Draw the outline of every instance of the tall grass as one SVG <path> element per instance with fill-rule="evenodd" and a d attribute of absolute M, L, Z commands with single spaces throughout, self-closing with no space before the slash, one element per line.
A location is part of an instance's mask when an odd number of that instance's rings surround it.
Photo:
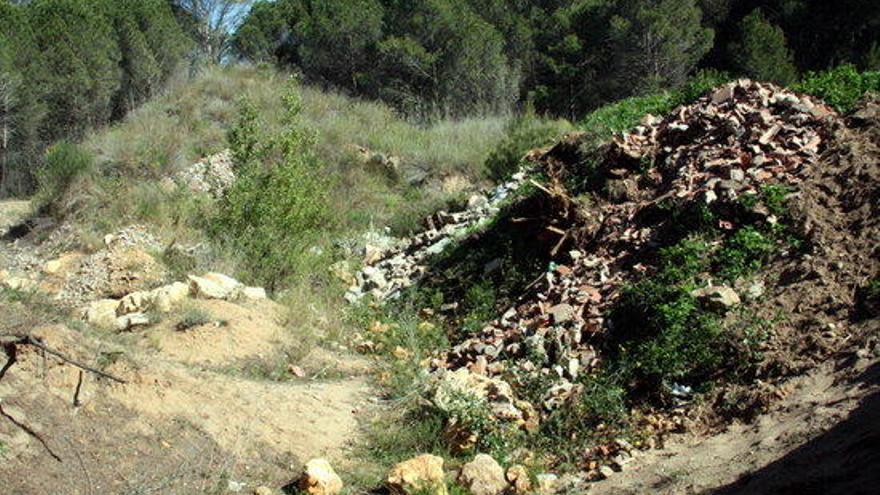
<path fill-rule="evenodd" d="M 179 80 L 170 85 L 163 95 L 135 110 L 123 121 L 111 127 L 91 133 L 81 147 L 95 156 L 95 172 L 76 177 L 66 197 L 58 199 L 60 215 L 80 220 L 81 227 L 97 235 L 130 223 L 150 223 L 160 235 L 183 240 L 201 240 L 201 218 L 213 208 L 201 198 L 161 186 L 160 181 L 202 158 L 228 147 L 226 134 L 236 117 L 238 99 L 248 97 L 270 134 L 282 128 L 283 106 L 279 104 L 288 75 L 263 66 L 211 67 L 192 80 Z M 427 124 L 406 121 L 385 105 L 305 86 L 301 89 L 303 126 L 316 135 L 315 152 L 322 164 L 322 173 L 335 176 L 338 189 L 330 194 L 334 210 L 343 213 L 338 226 L 351 232 L 388 224 L 403 233 L 416 227 L 418 219 L 457 197 L 439 188 L 442 177 L 459 176 L 472 185 L 486 178 L 485 158 L 504 136 L 507 116 L 478 117 L 460 120 L 442 119 Z M 397 157 L 404 168 L 434 178 L 432 187 L 407 182 L 406 177 L 393 178 L 366 167 L 358 150 L 362 147 L 374 153 Z"/>

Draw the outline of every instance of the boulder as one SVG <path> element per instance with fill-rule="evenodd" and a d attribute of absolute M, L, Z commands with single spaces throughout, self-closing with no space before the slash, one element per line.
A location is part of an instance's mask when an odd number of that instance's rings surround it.
<path fill-rule="evenodd" d="M 298 484 L 301 491 L 310 495 L 336 495 L 343 489 L 343 483 L 341 479 L 336 473 L 328 461 L 321 458 L 308 461 L 300 478 Z"/>
<path fill-rule="evenodd" d="M 190 292 L 190 288 L 187 284 L 180 282 L 176 282 L 159 288 L 153 291 L 154 297 L 153 304 L 155 309 L 162 312 L 167 312 L 172 311 L 173 307 L 181 303 L 189 297 Z"/>
<path fill-rule="evenodd" d="M 444 461 L 440 457 L 428 454 L 424 454 L 397 464 L 390 472 L 386 481 L 389 488 L 393 493 L 409 495 L 423 494 L 428 495 L 447 495 L 447 489 L 444 477 L 443 465 Z"/>
<path fill-rule="evenodd" d="M 253 300 L 263 300 L 267 299 L 267 295 L 265 289 L 261 287 L 244 287 L 241 292 L 242 297 L 246 299 Z"/>
<path fill-rule="evenodd" d="M 443 370 L 438 373 L 433 384 L 434 390 L 432 401 L 436 407 L 450 414 L 455 414 L 461 397 L 473 397 L 478 400 L 485 400 L 494 416 L 499 419 L 511 421 L 523 420 L 523 413 L 515 406 L 516 400 L 511 387 L 507 382 L 473 373 L 466 368 L 461 368 L 454 371 Z"/>
<path fill-rule="evenodd" d="M 90 324 L 96 327 L 106 329 L 115 329 L 117 325 L 116 321 L 117 317 L 117 309 L 120 301 L 112 299 L 101 299 L 90 303 L 84 311 L 84 319 Z"/>
<path fill-rule="evenodd" d="M 462 466 L 458 479 L 459 483 L 468 490 L 471 495 L 499 495 L 508 487 L 503 468 L 491 456 L 484 454 L 478 454 L 472 461 Z"/>
<path fill-rule="evenodd" d="M 518 465 L 510 467 L 507 471 L 506 476 L 507 481 L 510 483 L 512 495 L 525 495 L 531 492 L 532 488 L 531 480 L 525 467 Z"/>
<path fill-rule="evenodd" d="M 150 318 L 144 313 L 137 312 L 117 317 L 115 321 L 115 330 L 122 331 L 128 330 L 137 326 L 145 326 L 151 324 Z"/>
<path fill-rule="evenodd" d="M 137 291 L 123 297 L 119 302 L 116 311 L 118 316 L 123 316 L 131 313 L 140 312 L 144 312 L 152 308 L 155 300 L 155 294 L 151 291 Z"/>
<path fill-rule="evenodd" d="M 243 286 L 240 282 L 228 276 L 218 273 L 208 273 L 201 277 L 192 275 L 188 276 L 190 289 L 193 296 L 208 299 L 231 299 L 236 297 Z"/>
<path fill-rule="evenodd" d="M 132 313 L 139 312 L 144 312 L 154 309 L 161 312 L 168 312 L 172 310 L 174 306 L 182 302 L 189 296 L 190 288 L 186 284 L 178 282 L 158 288 L 151 291 L 137 291 L 127 295 L 120 300 L 116 315 L 121 316 Z"/>

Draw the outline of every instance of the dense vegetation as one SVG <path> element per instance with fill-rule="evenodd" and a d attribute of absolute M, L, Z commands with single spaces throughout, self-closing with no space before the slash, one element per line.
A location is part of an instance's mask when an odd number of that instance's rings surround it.
<path fill-rule="evenodd" d="M 3 136 L 0 151 L 0 185 L 14 190 L 27 190 L 32 175 L 26 171 L 17 173 L 15 169 L 22 167 L 35 160 L 40 150 L 58 139 L 80 139 L 88 129 L 108 123 L 154 95 L 178 70 L 188 50 L 189 42 L 167 2 L 159 0 L 38 0 L 17 5 L 6 1 L 0 2 L 0 102 L 0 132 Z"/>
<path fill-rule="evenodd" d="M 282 0 L 257 2 L 233 41 L 240 55 L 254 61 L 271 61 L 300 69 L 311 81 L 335 85 L 357 94 L 381 98 L 417 115 L 441 111 L 456 114 L 498 109 L 517 101 L 533 100 L 536 110 L 575 119 L 609 101 L 681 86 L 695 70 L 709 68 L 787 84 L 806 71 L 819 71 L 841 63 L 852 63 L 863 69 L 880 69 L 879 4 L 870 0 L 850 0 L 836 5 L 818 0 L 567 0 L 542 1 L 494 0 L 424 0 L 403 2 L 391 0 Z"/>

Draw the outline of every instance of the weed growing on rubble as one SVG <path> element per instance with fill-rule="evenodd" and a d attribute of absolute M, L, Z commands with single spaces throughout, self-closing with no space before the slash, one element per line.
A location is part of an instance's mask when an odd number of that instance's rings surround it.
<path fill-rule="evenodd" d="M 700 72 L 687 84 L 677 90 L 643 96 L 631 97 L 603 106 L 589 114 L 580 122 L 579 127 L 592 135 L 597 142 L 608 138 L 615 133 L 627 130 L 637 125 L 642 118 L 647 114 L 659 116 L 667 113 L 677 106 L 694 100 L 710 89 L 729 80 L 730 76 L 721 72 L 710 70 Z"/>
<path fill-rule="evenodd" d="M 801 81 L 792 86 L 793 90 L 818 97 L 842 112 L 846 112 L 852 109 L 861 97 L 868 91 L 880 91 L 880 71 L 873 71 L 861 72 L 854 66 L 850 64 L 843 64 L 831 69 L 820 72 L 811 72 L 805 75 Z"/>
<path fill-rule="evenodd" d="M 606 435 L 613 436 L 627 427 L 627 417 L 626 394 L 618 378 L 607 374 L 597 374 L 584 377 L 578 382 L 584 387 L 577 399 L 569 407 L 557 409 L 542 424 L 538 438 L 543 447 L 561 454 L 574 451 L 572 445 L 581 445 L 587 442 L 595 442 Z"/>
<path fill-rule="evenodd" d="M 775 250 L 777 243 L 771 238 L 752 226 L 746 226 L 736 231 L 724 244 L 717 254 L 717 272 L 724 280 L 732 281 L 750 275 L 758 270 Z"/>

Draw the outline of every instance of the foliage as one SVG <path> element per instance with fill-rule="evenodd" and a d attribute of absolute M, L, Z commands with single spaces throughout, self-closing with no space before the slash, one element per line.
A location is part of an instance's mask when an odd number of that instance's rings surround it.
<path fill-rule="evenodd" d="M 756 9 L 740 22 L 741 38 L 730 46 L 731 57 L 741 73 L 755 79 L 775 82 L 781 84 L 789 84 L 797 77 L 797 70 L 793 62 L 793 56 L 787 46 L 785 35 L 781 28 L 769 22 L 760 9 Z"/>
<path fill-rule="evenodd" d="M 174 327 L 176 331 L 182 332 L 211 322 L 211 315 L 207 312 L 195 306 L 189 306 L 184 309 L 177 322 Z"/>
<path fill-rule="evenodd" d="M 542 423 L 538 441 L 546 448 L 560 455 L 577 450 L 577 446 L 600 439 L 604 432 L 608 435 L 618 435 L 621 428 L 627 427 L 627 395 L 617 378 L 603 373 L 599 373 L 586 376 L 578 380 L 583 389 L 575 400 L 556 410 Z"/>
<path fill-rule="evenodd" d="M 812 95 L 822 99 L 842 112 L 850 111 L 862 96 L 869 91 L 880 91 L 880 71 L 859 72 L 855 65 L 843 65 L 821 72 L 811 72 L 806 74 L 803 79 L 791 87 L 796 91 Z"/>
<path fill-rule="evenodd" d="M 0 36 L 4 41 L 0 50 L 0 60 L 10 57 L 18 81 L 16 105 L 7 112 L 6 119 L 15 124 L 4 149 L 4 165 L 20 166 L 39 163 L 40 151 L 58 139 L 78 140 L 87 130 L 119 118 L 158 91 L 178 68 L 187 48 L 187 42 L 167 3 L 162 0 L 124 0 L 111 2 L 107 0 L 39 0 L 32 2 L 0 2 Z M 29 181 L 17 179 L 16 193 L 28 193 Z M 3 182 L 11 180 L 4 173 Z"/>
<path fill-rule="evenodd" d="M 45 206 L 51 206 L 51 200 L 63 195 L 77 177 L 86 173 L 94 168 L 94 157 L 90 152 L 77 145 L 62 141 L 54 145 L 47 150 L 43 166 L 39 170 L 37 174 L 38 190 L 38 204 Z M 51 213 L 58 213 L 56 210 Z"/>
<path fill-rule="evenodd" d="M 616 68 L 619 73 L 617 84 L 626 84 L 620 94 L 637 93 L 641 94 L 679 86 L 685 83 L 688 77 L 702 57 L 712 48 L 715 31 L 702 25 L 702 12 L 695 0 L 660 0 L 649 2 L 631 0 L 621 2 L 621 12 L 610 19 L 610 35 L 614 45 Z"/>
<path fill-rule="evenodd" d="M 492 151 L 486 161 L 486 168 L 490 177 L 497 181 L 504 180 L 512 174 L 517 171 L 526 152 L 532 149 L 547 145 L 571 129 L 571 125 L 565 120 L 551 120 L 538 118 L 531 112 L 527 112 L 513 120 L 507 126 L 505 138 Z"/>
<path fill-rule="evenodd" d="M 281 283 L 313 261 L 321 232 L 329 226 L 332 218 L 327 202 L 328 181 L 321 173 L 321 164 L 314 153 L 313 136 L 300 125 L 301 101 L 294 83 L 290 83 L 288 93 L 283 97 L 286 110 L 283 129 L 275 136 L 261 136 L 255 140 L 244 139 L 243 133 L 250 130 L 250 121 L 247 117 L 239 121 L 239 127 L 230 132 L 239 148 L 233 149 L 233 156 L 252 159 L 235 164 L 240 176 L 223 198 L 213 229 L 214 236 L 226 243 L 240 255 L 250 277 L 272 288 L 279 287 Z M 259 143 L 259 152 L 254 151 L 254 142 Z M 255 152 L 260 160 L 253 159 Z"/>
<path fill-rule="evenodd" d="M 366 83 L 367 72 L 373 64 L 372 50 L 382 34 L 382 7 L 378 0 L 351 0 L 344 2 L 318 0 L 311 2 L 309 14 L 300 20 L 297 25 L 302 41 L 299 51 L 299 55 L 303 69 L 311 77 L 357 90 Z"/>
<path fill-rule="evenodd" d="M 718 274 L 726 280 L 734 281 L 738 278 L 749 275 L 757 271 L 774 251 L 776 246 L 774 240 L 752 226 L 747 226 L 738 230 L 726 241 L 724 246 L 718 254 Z"/>
<path fill-rule="evenodd" d="M 607 139 L 614 133 L 631 129 L 647 114 L 661 116 L 669 112 L 677 106 L 691 102 L 710 89 L 729 80 L 730 76 L 726 73 L 715 71 L 700 71 L 686 84 L 674 91 L 657 93 L 648 95 L 628 98 L 605 105 L 587 115 L 579 124 L 579 128 L 588 132 L 597 139 Z"/>

